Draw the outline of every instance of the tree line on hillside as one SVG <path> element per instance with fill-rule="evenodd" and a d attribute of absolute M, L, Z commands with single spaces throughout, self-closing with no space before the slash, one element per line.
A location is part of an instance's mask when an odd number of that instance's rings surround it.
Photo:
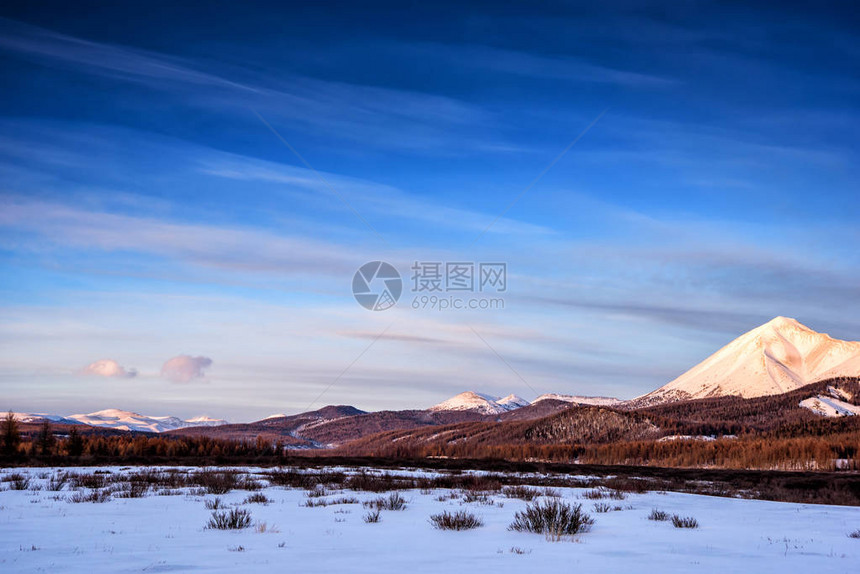
<path fill-rule="evenodd" d="M 203 436 L 158 436 L 127 433 L 111 436 L 81 433 L 73 424 L 60 436 L 48 420 L 35 432 L 23 434 L 11 412 L 0 423 L 0 464 L 98 464 L 102 463 L 277 464 L 292 456 L 314 457 L 349 456 L 418 459 L 433 457 L 519 461 L 574 462 L 590 464 L 746 469 L 819 470 L 860 470 L 860 417 L 803 421 L 767 432 L 706 440 L 689 439 L 662 440 L 649 430 L 650 418 L 642 413 L 633 414 L 633 422 L 605 409 L 588 409 L 551 417 L 538 422 L 496 423 L 469 423 L 381 433 L 353 441 L 333 450 L 289 450 L 283 442 L 259 436 L 254 440 L 219 439 Z M 600 432 L 616 440 L 599 440 Z M 590 435 L 592 442 L 580 440 Z"/>
<path fill-rule="evenodd" d="M 38 432 L 31 435 L 23 434 L 13 414 L 9 412 L 0 423 L 0 463 L 28 464 L 33 463 L 56 464 L 75 463 L 134 462 L 186 462 L 190 464 L 261 462 L 266 463 L 276 463 L 284 457 L 287 452 L 283 443 L 258 437 L 249 441 L 216 439 L 204 436 L 174 437 L 133 434 L 129 433 L 111 436 L 81 433 L 74 425 L 70 425 L 66 434 L 59 436 L 51 422 L 46 420 L 41 425 Z"/>
<path fill-rule="evenodd" d="M 705 440 L 694 438 L 682 438 L 675 440 L 620 441 L 603 444 L 534 444 L 522 442 L 502 444 L 479 444 L 467 442 L 438 443 L 430 445 L 404 440 L 382 444 L 377 440 L 371 445 L 358 441 L 344 445 L 331 453 L 343 456 L 363 456 L 414 459 L 431 457 L 556 462 L 578 462 L 583 464 L 653 466 L 687 468 L 712 468 L 778 470 L 860 470 L 860 431 L 815 437 L 778 438 L 759 436 Z"/>

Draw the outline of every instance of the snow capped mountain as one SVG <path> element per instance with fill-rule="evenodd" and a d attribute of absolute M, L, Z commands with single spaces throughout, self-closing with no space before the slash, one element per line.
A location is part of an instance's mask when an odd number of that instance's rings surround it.
<path fill-rule="evenodd" d="M 618 398 L 597 396 L 595 397 L 583 396 L 578 396 L 549 393 L 541 395 L 535 399 L 534 404 L 544 400 L 556 400 L 579 404 L 599 406 L 610 406 L 617 405 L 624 402 Z"/>
<path fill-rule="evenodd" d="M 490 395 L 468 391 L 459 394 L 430 408 L 429 411 L 474 411 L 484 414 L 491 415 L 504 413 L 530 404 L 529 402 L 513 394 L 503 398 L 497 397 Z"/>
<path fill-rule="evenodd" d="M 748 398 L 784 393 L 816 381 L 839 376 L 860 376 L 860 342 L 841 341 L 815 331 L 790 318 L 777 317 L 767 323 L 742 335 L 676 379 L 661 388 L 634 400 L 635 404 L 644 405 L 683 400 L 732 395 Z"/>
<path fill-rule="evenodd" d="M 511 394 L 507 396 L 496 401 L 500 405 L 510 410 L 522 407 L 527 406 L 531 403 L 515 394 Z"/>
<path fill-rule="evenodd" d="M 108 409 L 92 413 L 71 415 L 67 417 L 80 423 L 98 427 L 111 428 L 121 430 L 154 432 L 158 433 L 193 426 L 216 426 L 227 424 L 227 420 L 215 419 L 204 416 L 186 420 L 171 416 L 147 416 L 132 412 L 115 409 Z"/>
<path fill-rule="evenodd" d="M 12 412 L 13 416 L 15 420 L 21 423 L 40 423 L 45 420 L 48 420 L 53 423 L 62 424 L 79 424 L 78 421 L 67 418 L 57 415 L 42 413 L 26 413 Z"/>

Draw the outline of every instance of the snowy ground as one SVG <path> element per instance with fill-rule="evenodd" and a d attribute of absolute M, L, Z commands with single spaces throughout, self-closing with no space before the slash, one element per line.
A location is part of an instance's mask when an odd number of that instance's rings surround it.
<path fill-rule="evenodd" d="M 558 489 L 566 500 L 583 504 L 596 521 L 591 531 L 572 541 L 551 542 L 539 535 L 507 531 L 515 513 L 529 503 L 492 494 L 492 504 L 437 499 L 453 491 L 402 491 L 409 505 L 404 511 L 383 511 L 380 523 L 364 523 L 367 510 L 357 503 L 311 508 L 303 506 L 308 499 L 304 490 L 270 486 L 262 490 L 271 504 L 242 503 L 250 493 L 236 490 L 220 497 L 224 502 L 250 509 L 255 525 L 266 524 L 265 533 L 254 527 L 239 531 L 219 531 L 204 528 L 212 513 L 203 503 L 216 496 L 192 494 L 190 489 L 168 496 L 150 494 L 142 498 L 114 498 L 104 503 L 75 503 L 68 500 L 76 491 L 52 492 L 44 489 L 52 469 L 14 470 L 33 477 L 30 487 L 41 486 L 41 490 L 10 490 L 6 481 L 0 494 L 0 572 L 200 572 L 397 572 L 420 573 L 576 571 L 589 572 L 817 572 L 860 572 L 860 541 L 846 535 L 860 528 L 860 508 L 766 502 L 673 493 L 628 494 L 625 500 L 592 501 L 580 498 L 585 489 Z M 475 530 L 456 532 L 434 530 L 427 520 L 432 513 L 466 508 L 482 518 L 485 525 Z M 646 518 L 653 508 L 696 518 L 701 526 L 696 530 L 676 529 L 669 522 L 653 522 Z M 330 500 L 348 495 L 365 502 L 380 495 L 364 492 L 339 491 L 326 497 Z M 595 501 L 622 506 L 622 510 L 594 514 Z M 4 469 L 0 478 L 14 471 Z"/>

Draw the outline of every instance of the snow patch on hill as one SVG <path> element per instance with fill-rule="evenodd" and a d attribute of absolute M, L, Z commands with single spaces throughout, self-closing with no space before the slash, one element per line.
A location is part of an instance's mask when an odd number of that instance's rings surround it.
<path fill-rule="evenodd" d="M 806 408 L 819 415 L 827 417 L 836 417 L 860 415 L 860 406 L 854 405 L 835 398 L 822 395 L 818 395 L 804 400 L 799 403 L 801 407 Z"/>

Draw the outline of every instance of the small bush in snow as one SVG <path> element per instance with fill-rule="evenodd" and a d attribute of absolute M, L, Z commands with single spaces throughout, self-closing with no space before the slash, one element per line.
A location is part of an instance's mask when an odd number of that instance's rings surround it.
<path fill-rule="evenodd" d="M 586 491 L 582 495 L 582 497 L 587 499 L 594 500 L 598 500 L 603 499 L 608 497 L 607 492 L 601 489 L 594 489 Z"/>
<path fill-rule="evenodd" d="M 364 503 L 364 506 L 370 508 L 375 508 L 379 510 L 386 510 L 397 511 L 406 509 L 406 500 L 397 492 L 395 492 L 386 497 L 380 497 Z"/>
<path fill-rule="evenodd" d="M 208 494 L 225 494 L 234 489 L 239 487 L 239 480 L 236 473 L 232 471 L 204 469 L 193 474 L 189 477 L 189 482 L 200 486 L 206 490 Z"/>
<path fill-rule="evenodd" d="M 520 555 L 531 554 L 532 550 L 526 550 L 519 547 L 511 547 L 510 552 L 511 553 Z"/>
<path fill-rule="evenodd" d="M 214 511 L 206 527 L 212 529 L 226 530 L 241 529 L 248 528 L 251 524 L 251 515 L 249 511 L 241 508 L 235 508 L 229 511 Z"/>
<path fill-rule="evenodd" d="M 696 519 L 692 517 L 681 517 L 677 514 L 672 516 L 672 523 L 674 527 L 679 528 L 687 528 L 691 529 L 698 528 L 699 525 Z"/>
<path fill-rule="evenodd" d="M 601 502 L 593 504 L 593 508 L 596 513 L 607 513 L 612 510 L 612 506 L 607 503 Z"/>
<path fill-rule="evenodd" d="M 373 492 L 380 493 L 405 488 L 412 488 L 416 485 L 413 480 L 394 476 L 386 473 L 380 474 L 373 474 L 363 470 L 350 476 L 343 483 L 344 488 L 352 490 Z"/>
<path fill-rule="evenodd" d="M 320 507 L 325 507 L 329 505 L 354 504 L 360 503 L 358 499 L 354 497 L 343 496 L 343 497 L 328 500 L 324 499 L 314 499 L 312 498 L 305 501 L 304 506 L 309 508 Z M 366 503 L 365 506 L 371 506 L 370 504 Z"/>
<path fill-rule="evenodd" d="M 123 483 L 117 491 L 116 490 L 115 496 L 119 498 L 141 498 L 145 496 L 148 490 L 148 486 L 145 482 L 133 481 L 127 483 Z"/>
<path fill-rule="evenodd" d="M 224 505 L 221 499 L 217 497 L 211 500 L 206 500 L 204 503 L 206 508 L 210 510 L 217 510 L 223 508 Z"/>
<path fill-rule="evenodd" d="M 429 520 L 435 528 L 443 530 L 454 530 L 458 531 L 471 529 L 479 527 L 483 525 L 483 521 L 475 515 L 463 510 L 452 513 L 445 511 L 440 514 L 432 515 Z"/>
<path fill-rule="evenodd" d="M 83 503 L 87 502 L 98 503 L 105 503 L 111 499 L 111 494 L 106 490 L 94 490 L 90 493 L 82 492 L 77 492 L 67 499 L 69 502 L 76 503 Z"/>
<path fill-rule="evenodd" d="M 257 492 L 248 496 L 245 500 L 245 503 L 252 503 L 267 504 L 272 501 L 269 499 L 262 493 Z"/>
<path fill-rule="evenodd" d="M 510 486 L 503 488 L 502 493 L 508 498 L 513 498 L 531 502 L 541 494 L 540 490 L 526 486 L 520 485 Z"/>
<path fill-rule="evenodd" d="M 667 512 L 660 510 L 656 509 L 652 509 L 651 513 L 649 514 L 648 519 L 654 521 L 666 521 L 670 518 Z"/>
<path fill-rule="evenodd" d="M 851 538 L 856 539 L 860 539 L 860 529 L 858 529 L 848 534 L 848 537 Z"/>
<path fill-rule="evenodd" d="M 378 508 L 364 515 L 363 519 L 365 523 L 377 523 L 381 521 L 381 512 Z"/>
<path fill-rule="evenodd" d="M 582 511 L 582 504 L 571 505 L 558 499 L 552 499 L 545 501 L 539 501 L 531 504 L 523 511 L 517 512 L 513 523 L 509 526 L 509 530 L 538 533 L 546 535 L 549 539 L 558 540 L 565 536 L 571 536 L 588 531 L 593 523 L 593 519 L 586 513 Z"/>
<path fill-rule="evenodd" d="M 330 493 L 321 485 L 317 485 L 313 489 L 306 491 L 306 496 L 309 498 L 318 498 L 323 497 L 328 495 Z"/>
<path fill-rule="evenodd" d="M 276 525 L 269 525 L 265 522 L 259 522 L 254 526 L 254 531 L 261 534 L 268 533 L 280 533 L 280 531 Z"/>
<path fill-rule="evenodd" d="M 46 490 L 53 491 L 61 491 L 68 481 L 68 475 L 64 472 L 57 472 L 50 477 L 46 486 Z"/>
<path fill-rule="evenodd" d="M 9 476 L 10 490 L 20 490 L 18 491 L 27 490 L 30 486 L 31 479 L 26 475 L 15 473 Z"/>
<path fill-rule="evenodd" d="M 462 498 L 464 502 L 469 503 L 477 503 L 485 505 L 490 505 L 494 503 L 486 492 L 469 490 L 463 490 L 462 493 Z"/>
<path fill-rule="evenodd" d="M 72 487 L 77 488 L 99 489 L 104 487 L 106 483 L 105 474 L 97 471 L 92 474 L 87 473 L 81 474 L 69 474 L 69 478 Z"/>

